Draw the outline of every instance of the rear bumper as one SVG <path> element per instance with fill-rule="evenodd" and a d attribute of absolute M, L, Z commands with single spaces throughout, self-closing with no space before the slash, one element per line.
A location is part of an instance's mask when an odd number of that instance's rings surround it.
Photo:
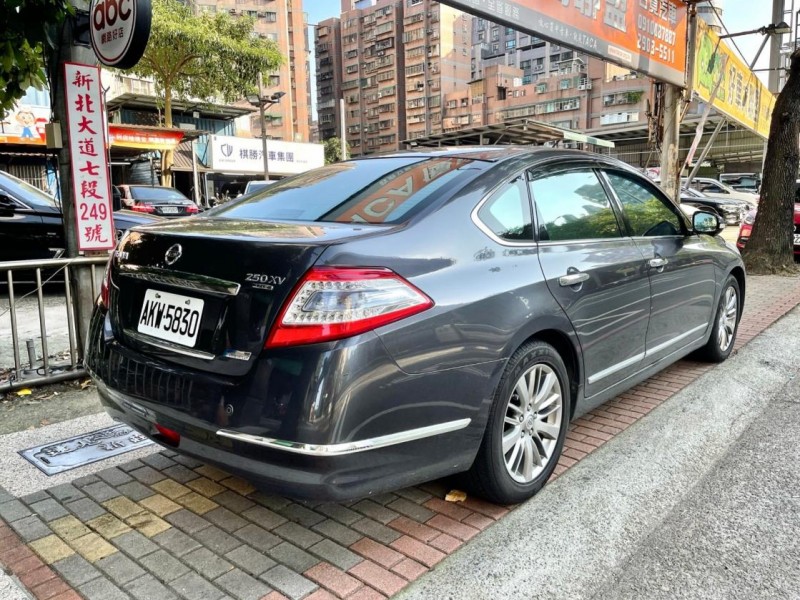
<path fill-rule="evenodd" d="M 107 412 L 114 418 L 127 423 L 156 442 L 240 476 L 271 493 L 320 501 L 336 501 L 359 498 L 469 469 L 483 436 L 491 376 L 477 368 L 411 376 L 399 370 L 386 354 L 377 336 L 366 335 L 345 346 L 305 347 L 305 365 L 295 372 L 289 385 L 278 366 L 290 360 L 290 350 L 260 357 L 250 374 L 232 381 L 171 365 L 123 346 L 112 336 L 104 315 L 98 308 L 93 316 L 86 362 Z M 180 433 L 178 447 L 168 445 L 155 428 L 155 423 Z"/>

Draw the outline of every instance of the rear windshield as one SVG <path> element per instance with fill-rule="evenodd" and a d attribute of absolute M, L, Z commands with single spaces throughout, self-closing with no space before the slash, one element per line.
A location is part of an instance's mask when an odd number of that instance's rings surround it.
<path fill-rule="evenodd" d="M 138 200 L 152 200 L 179 203 L 184 203 L 188 200 L 182 193 L 175 189 L 164 187 L 148 187 L 130 187 L 130 193 L 132 198 Z"/>
<path fill-rule="evenodd" d="M 282 180 L 252 195 L 225 205 L 210 212 L 215 216 L 236 219 L 248 219 L 387 224 L 403 222 L 440 195 L 442 191 L 462 182 L 475 173 L 468 166 L 475 161 L 462 157 L 405 157 L 378 158 L 336 163 Z"/>

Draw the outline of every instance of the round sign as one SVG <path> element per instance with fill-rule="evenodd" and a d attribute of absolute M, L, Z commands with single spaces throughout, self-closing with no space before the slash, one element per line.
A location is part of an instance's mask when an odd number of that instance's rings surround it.
<path fill-rule="evenodd" d="M 137 64 L 145 50 L 150 34 L 152 12 L 151 0 L 92 0 L 90 10 L 91 45 L 99 61 L 104 65 L 121 69 L 131 68 Z"/>

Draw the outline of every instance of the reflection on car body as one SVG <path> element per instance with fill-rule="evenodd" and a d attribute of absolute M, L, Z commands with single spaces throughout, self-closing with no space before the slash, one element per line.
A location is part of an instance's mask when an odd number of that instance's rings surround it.
<path fill-rule="evenodd" d="M 690 220 L 658 187 L 623 163 L 601 155 L 565 150 L 496 147 L 400 153 L 352 160 L 300 174 L 193 218 L 134 229 L 120 244 L 120 253 L 110 263 L 92 321 L 86 360 L 107 411 L 158 442 L 241 475 L 273 493 L 320 500 L 356 498 L 463 471 L 475 492 L 497 502 L 518 502 L 538 491 L 555 468 L 570 421 L 693 351 L 712 361 L 724 360 L 731 352 L 744 300 L 745 278 L 741 258 L 716 235 L 724 226 L 717 216 L 697 209 Z M 251 274 L 266 274 L 271 289 L 260 289 Z M 174 245 L 181 245 L 181 255 L 170 265 L 167 260 Z"/>

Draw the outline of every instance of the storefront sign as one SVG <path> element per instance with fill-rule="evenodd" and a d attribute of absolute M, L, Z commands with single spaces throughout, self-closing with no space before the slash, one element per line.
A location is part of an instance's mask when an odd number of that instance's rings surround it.
<path fill-rule="evenodd" d="M 209 165 L 212 170 L 220 172 L 243 173 L 263 173 L 262 140 L 255 138 L 243 138 L 231 136 L 210 136 L 209 145 Z M 267 140 L 268 162 L 270 175 L 287 175 L 301 173 L 324 165 L 324 147 L 320 144 L 289 142 L 277 140 Z"/>
<path fill-rule="evenodd" d="M 92 47 L 99 61 L 104 65 L 124 69 L 135 66 L 144 53 L 150 34 L 152 13 L 151 0 L 93 0 L 90 9 L 90 34 Z"/>
<path fill-rule="evenodd" d="M 705 102 L 711 101 L 714 108 L 739 124 L 765 138 L 769 136 L 771 117 L 776 98 L 750 69 L 702 19 L 697 19 L 697 52 L 694 71 L 693 90 L 699 98 Z M 719 81 L 719 86 L 715 96 L 712 92 Z"/>
<path fill-rule="evenodd" d="M 64 63 L 65 76 L 68 132 L 71 157 L 71 168 L 79 250 L 102 250 L 114 248 L 115 242 L 107 153 L 103 117 L 105 113 L 100 82 L 100 68 L 72 63 Z"/>
<path fill-rule="evenodd" d="M 442 3 L 515 29 L 600 58 L 648 75 L 656 79 L 680 86 L 686 86 L 685 66 L 686 62 L 687 11 L 684 3 L 679 0 L 441 0 Z"/>
<path fill-rule="evenodd" d="M 174 150 L 180 143 L 184 136 L 183 132 L 166 130 L 161 131 L 149 130 L 144 130 L 137 128 L 123 126 L 114 124 L 109 124 L 109 131 L 110 145 L 113 147 L 119 147 L 146 150 Z"/>
<path fill-rule="evenodd" d="M 50 111 L 48 107 L 31 106 L 24 104 L 18 104 L 0 123 L 0 143 L 45 146 L 45 124 L 50 121 Z"/>

